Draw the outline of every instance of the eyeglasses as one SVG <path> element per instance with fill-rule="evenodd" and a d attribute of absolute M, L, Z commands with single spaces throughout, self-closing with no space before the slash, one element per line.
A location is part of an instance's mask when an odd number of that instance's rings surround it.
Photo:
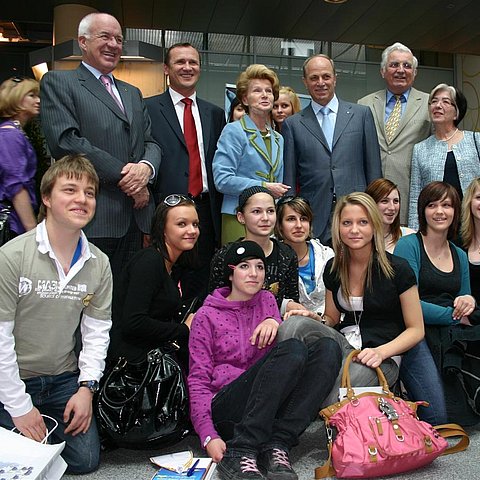
<path fill-rule="evenodd" d="M 390 62 L 388 65 L 388 67 L 395 70 L 400 68 L 401 65 L 405 70 L 410 70 L 414 67 L 413 66 L 411 63 L 407 62 Z"/>
<path fill-rule="evenodd" d="M 280 198 L 277 202 L 277 206 L 288 204 L 295 200 L 301 200 L 305 202 L 306 204 L 310 206 L 310 202 L 306 199 L 302 197 L 298 196 L 294 196 L 290 195 L 291 196 L 285 196 Z"/>
<path fill-rule="evenodd" d="M 185 195 L 181 194 L 169 194 L 163 201 L 163 203 L 170 207 L 173 207 L 178 205 L 183 201 L 185 201 L 195 205 L 195 203 L 193 199 Z"/>
<path fill-rule="evenodd" d="M 437 105 L 441 104 L 445 106 L 450 106 L 456 108 L 456 104 L 451 101 L 450 99 L 446 98 L 434 98 L 430 101 L 430 105 L 434 106 Z"/>
<path fill-rule="evenodd" d="M 108 42 L 114 39 L 117 45 L 123 45 L 125 42 L 123 37 L 121 36 L 110 35 L 106 33 L 102 33 L 93 35 L 96 38 L 101 40 L 105 42 Z"/>

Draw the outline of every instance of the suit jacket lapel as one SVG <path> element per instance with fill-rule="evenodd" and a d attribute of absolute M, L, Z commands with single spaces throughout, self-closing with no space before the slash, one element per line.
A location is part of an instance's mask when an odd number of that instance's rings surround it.
<path fill-rule="evenodd" d="M 81 64 L 78 68 L 77 71 L 80 84 L 103 103 L 115 114 L 125 122 L 127 119 L 124 113 L 120 110 L 118 106 L 102 84 L 92 73 Z M 121 93 L 122 99 L 122 102 L 124 98 L 129 96 Z M 131 110 L 131 101 L 130 103 L 130 112 Z"/>
<path fill-rule="evenodd" d="M 161 106 L 160 111 L 178 138 L 187 149 L 184 135 L 180 125 L 174 105 L 169 92 L 167 91 L 159 97 L 159 102 Z"/>
<path fill-rule="evenodd" d="M 375 120 L 376 124 L 380 126 L 384 137 L 385 137 L 385 119 L 386 97 L 386 90 L 383 90 L 375 96 L 375 99 L 373 103 L 373 113 Z"/>
<path fill-rule="evenodd" d="M 336 119 L 334 132 L 332 146 L 332 150 L 346 127 L 350 121 L 354 114 L 351 110 L 351 104 L 339 100 L 339 106 Z"/>
<path fill-rule="evenodd" d="M 307 129 L 318 141 L 322 143 L 327 150 L 329 150 L 328 142 L 327 142 L 316 116 L 311 105 L 311 104 L 305 108 L 301 113 L 302 118 L 301 122 Z"/>
<path fill-rule="evenodd" d="M 266 181 L 275 181 L 275 175 L 279 166 L 280 158 L 280 137 L 278 133 L 272 130 L 271 133 L 271 157 L 269 154 L 264 141 L 255 124 L 248 116 L 244 116 L 239 121 L 247 136 L 249 142 L 269 167 L 268 172 L 270 173 L 265 178 Z"/>
<path fill-rule="evenodd" d="M 212 121 L 211 120 L 211 110 L 208 104 L 204 104 L 201 99 L 197 98 L 197 104 L 199 112 L 201 123 L 204 148 L 205 156 L 209 149 L 210 133 L 210 129 Z"/>

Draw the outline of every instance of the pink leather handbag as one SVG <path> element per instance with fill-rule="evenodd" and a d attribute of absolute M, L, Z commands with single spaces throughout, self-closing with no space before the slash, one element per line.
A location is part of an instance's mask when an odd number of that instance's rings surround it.
<path fill-rule="evenodd" d="M 356 396 L 350 382 L 349 367 L 351 360 L 361 351 L 357 350 L 351 353 L 346 360 L 342 376 L 342 387 L 347 387 L 347 398 L 321 410 L 320 414 L 325 422 L 327 433 L 329 457 L 325 465 L 315 469 L 315 478 L 319 479 L 334 475 L 339 478 L 368 478 L 391 475 L 419 468 L 430 463 L 441 454 L 465 450 L 469 443 L 468 436 L 460 426 L 454 424 L 446 425 L 435 428 L 429 424 L 418 419 L 416 415 L 417 404 L 395 397 L 390 391 L 384 375 L 380 368 L 375 369 L 384 393 L 361 393 Z M 444 437 L 461 436 L 461 442 L 447 450 L 448 444 Z M 337 435 L 333 442 L 332 427 L 336 427 Z"/>

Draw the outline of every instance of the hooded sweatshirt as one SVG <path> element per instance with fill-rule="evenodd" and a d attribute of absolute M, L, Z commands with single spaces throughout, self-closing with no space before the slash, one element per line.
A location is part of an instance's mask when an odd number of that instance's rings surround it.
<path fill-rule="evenodd" d="M 211 409 L 212 399 L 225 385 L 229 384 L 252 366 L 271 350 L 273 344 L 260 350 L 257 345 L 251 345 L 249 340 L 255 328 L 267 318 L 274 318 L 280 325 L 281 319 L 276 300 L 272 293 L 262 290 L 247 301 L 230 301 L 225 298 L 231 293 L 228 286 L 216 290 L 207 297 L 202 307 L 196 312 L 189 339 L 190 365 L 188 380 L 190 398 L 191 420 L 196 431 L 200 438 L 202 446 L 207 437 L 220 438 L 213 425 Z"/>

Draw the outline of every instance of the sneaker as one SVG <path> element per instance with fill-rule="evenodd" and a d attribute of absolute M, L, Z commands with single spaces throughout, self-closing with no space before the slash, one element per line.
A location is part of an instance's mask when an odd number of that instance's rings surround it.
<path fill-rule="evenodd" d="M 293 469 L 290 463 L 288 452 L 279 448 L 274 448 L 265 451 L 260 454 L 258 461 L 260 468 L 266 472 L 266 478 L 269 480 L 298 480 L 298 476 Z"/>
<path fill-rule="evenodd" d="M 264 480 L 265 478 L 259 470 L 257 466 L 257 462 L 255 456 L 247 455 L 235 457 L 224 456 L 222 460 L 218 463 L 217 468 L 219 475 L 222 480 L 240 480 L 244 479 L 253 480 Z"/>

